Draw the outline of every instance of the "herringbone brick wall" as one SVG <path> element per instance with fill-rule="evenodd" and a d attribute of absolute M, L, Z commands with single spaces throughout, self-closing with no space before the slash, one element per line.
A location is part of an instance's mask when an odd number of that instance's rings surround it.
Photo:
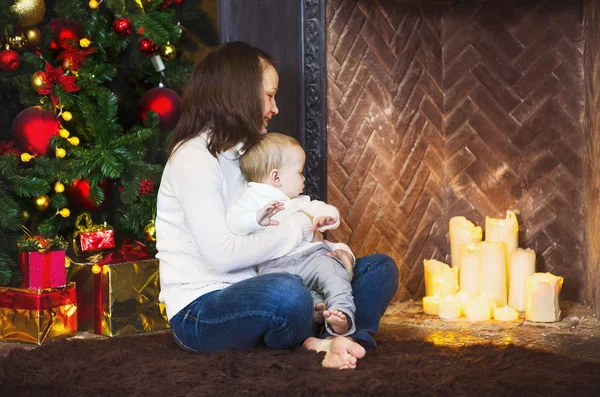
<path fill-rule="evenodd" d="M 462 214 L 483 227 L 485 216 L 503 217 L 507 209 L 517 210 L 521 226 L 520 246 L 534 248 L 538 256 L 537 269 L 564 276 L 563 298 L 585 300 L 585 252 L 583 190 L 584 97 L 583 76 L 583 5 L 581 1 L 542 0 L 538 1 L 469 2 L 453 6 L 407 4 L 399 0 L 327 0 L 328 201 L 339 207 L 343 219 L 341 227 L 331 233 L 333 238 L 347 243 L 359 255 L 382 252 L 392 255 L 401 270 L 401 286 L 395 299 L 423 296 L 423 258 L 447 259 L 449 248 L 447 233 L 449 217 Z"/>

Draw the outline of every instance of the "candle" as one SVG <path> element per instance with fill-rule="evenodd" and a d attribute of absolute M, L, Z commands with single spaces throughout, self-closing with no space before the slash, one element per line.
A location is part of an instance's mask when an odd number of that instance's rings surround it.
<path fill-rule="evenodd" d="M 480 293 L 496 300 L 496 306 L 505 306 L 507 302 L 506 267 L 506 250 L 504 242 L 489 242 L 481 242 L 479 246 L 480 250 Z"/>
<path fill-rule="evenodd" d="M 466 303 L 472 299 L 472 296 L 464 290 L 460 290 L 454 297 L 454 299 L 460 302 L 461 306 L 461 315 L 464 315 L 464 307 Z"/>
<path fill-rule="evenodd" d="M 441 298 L 439 302 L 439 309 L 438 316 L 443 319 L 456 319 L 460 317 L 462 304 L 459 300 L 456 299 L 452 296 L 446 296 Z"/>
<path fill-rule="evenodd" d="M 472 296 L 476 296 L 479 295 L 480 275 L 480 251 L 478 243 L 470 243 L 468 244 L 464 244 L 460 246 L 460 256 L 459 281 L 460 290 L 466 292 Z"/>
<path fill-rule="evenodd" d="M 488 299 L 475 298 L 467 302 L 464 307 L 465 314 L 467 318 L 471 321 L 485 321 L 490 319 L 490 308 Z"/>
<path fill-rule="evenodd" d="M 554 322 L 560 320 L 559 296 L 564 279 L 560 276 L 556 276 L 550 273 L 535 273 L 526 278 L 526 320 L 536 322 Z"/>
<path fill-rule="evenodd" d="M 436 294 L 440 296 L 453 295 L 458 291 L 458 284 L 457 269 L 450 268 L 450 266 L 442 262 L 435 260 L 426 260 L 424 262 L 424 273 L 426 296 L 432 296 Z"/>
<path fill-rule="evenodd" d="M 434 296 L 427 296 L 423 298 L 423 309 L 425 314 L 436 315 L 438 315 L 439 311 L 439 309 L 440 297 L 436 295 Z"/>
<path fill-rule="evenodd" d="M 489 309 L 490 314 L 490 318 L 494 318 L 494 311 L 496 307 L 496 299 L 488 297 L 484 294 L 477 299 L 479 299 L 483 302 L 487 303 L 487 305 Z"/>
<path fill-rule="evenodd" d="M 490 242 L 504 242 L 506 245 L 506 258 L 507 264 L 511 253 L 514 250 L 518 247 L 518 237 L 519 225 L 515 213 L 509 210 L 507 213 L 506 218 L 502 219 L 486 217 L 485 224 L 485 241 Z M 505 270 L 507 274 L 505 279 L 508 287 L 508 282 L 510 278 L 508 265 Z"/>
<path fill-rule="evenodd" d="M 509 306 L 521 312 L 525 311 L 526 277 L 535 273 L 535 269 L 536 255 L 534 250 L 518 248 L 510 254 L 509 271 L 510 278 L 509 283 L 509 298 L 508 302 Z"/>
<path fill-rule="evenodd" d="M 503 308 L 495 308 L 494 311 L 494 318 L 499 321 L 514 321 L 518 319 L 518 312 L 514 309 L 510 307 L 506 306 Z"/>
<path fill-rule="evenodd" d="M 481 227 L 473 225 L 473 223 L 463 216 L 458 216 L 456 217 L 452 217 L 449 222 L 449 234 L 450 242 L 451 260 L 450 262 L 452 267 L 460 267 L 460 247 L 462 244 L 475 243 L 482 241 L 482 232 Z"/>

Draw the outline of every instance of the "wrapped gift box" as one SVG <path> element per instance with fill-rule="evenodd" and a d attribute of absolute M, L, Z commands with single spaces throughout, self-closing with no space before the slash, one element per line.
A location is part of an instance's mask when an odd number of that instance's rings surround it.
<path fill-rule="evenodd" d="M 79 312 L 78 326 L 80 330 L 108 336 L 114 336 L 142 332 L 168 329 L 168 322 L 164 305 L 158 301 L 159 291 L 159 260 L 149 257 L 139 250 L 131 249 L 132 245 L 124 244 L 121 250 L 108 256 L 100 263 L 80 262 L 75 258 L 71 258 L 71 263 L 68 269 L 68 281 L 76 281 Z M 134 243 L 134 247 L 142 244 Z"/>
<path fill-rule="evenodd" d="M 39 344 L 65 337 L 77 335 L 77 308 L 75 283 L 70 283 L 65 287 L 61 288 L 31 289 L 0 287 L 0 340 L 25 342 Z"/>
<path fill-rule="evenodd" d="M 27 289 L 57 288 L 66 286 L 65 251 L 61 250 L 56 251 L 36 252 L 20 252 L 19 255 L 22 271 L 22 280 L 21 287 Z"/>
<path fill-rule="evenodd" d="M 73 248 L 76 254 L 94 253 L 115 248 L 114 229 L 108 225 L 102 224 L 93 224 L 93 223 L 90 213 L 81 213 L 75 221 L 76 230 L 73 234 Z"/>

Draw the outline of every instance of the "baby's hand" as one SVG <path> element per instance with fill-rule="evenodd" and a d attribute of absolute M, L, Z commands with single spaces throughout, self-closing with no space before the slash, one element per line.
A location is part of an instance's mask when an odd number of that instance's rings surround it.
<path fill-rule="evenodd" d="M 262 226 L 274 226 L 279 225 L 279 222 L 271 219 L 273 216 L 284 209 L 284 203 L 280 201 L 272 201 L 265 205 L 264 207 L 257 211 L 256 216 L 257 223 Z"/>
<path fill-rule="evenodd" d="M 313 225 L 312 229 L 313 231 L 321 229 L 323 227 L 333 225 L 338 221 L 337 218 L 336 218 L 329 216 L 320 216 L 313 219 Z"/>

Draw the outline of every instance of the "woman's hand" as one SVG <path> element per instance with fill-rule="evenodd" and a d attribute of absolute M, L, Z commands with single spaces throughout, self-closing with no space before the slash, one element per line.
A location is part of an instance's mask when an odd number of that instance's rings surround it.
<path fill-rule="evenodd" d="M 330 252 L 327 253 L 326 256 L 335 257 L 339 259 L 343 264 L 346 269 L 349 273 L 350 274 L 350 278 L 352 279 L 354 272 L 353 274 L 354 261 L 352 255 L 347 251 L 341 249 L 337 249 L 337 250 Z"/>

